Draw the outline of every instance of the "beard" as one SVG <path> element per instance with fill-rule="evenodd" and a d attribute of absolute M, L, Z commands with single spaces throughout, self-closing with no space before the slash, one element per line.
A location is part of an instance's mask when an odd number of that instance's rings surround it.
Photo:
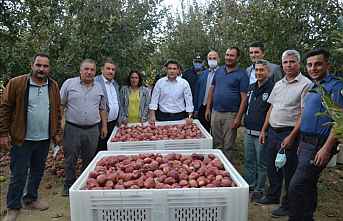
<path fill-rule="evenodd" d="M 42 80 L 46 80 L 47 78 L 47 74 L 44 73 L 40 71 L 37 71 L 33 72 L 33 75 L 37 78 Z"/>

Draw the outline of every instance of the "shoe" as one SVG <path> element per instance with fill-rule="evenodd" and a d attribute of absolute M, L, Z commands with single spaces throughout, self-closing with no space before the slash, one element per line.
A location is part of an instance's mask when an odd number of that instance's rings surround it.
<path fill-rule="evenodd" d="M 2 220 L 5 221 L 16 221 L 17 218 L 20 212 L 20 209 L 9 209 L 8 208 L 7 213 L 4 219 Z"/>
<path fill-rule="evenodd" d="M 266 196 L 262 197 L 260 199 L 256 200 L 256 204 L 265 205 L 279 204 L 279 200 L 275 200 L 271 199 Z"/>
<path fill-rule="evenodd" d="M 263 197 L 263 193 L 261 192 L 257 192 L 253 191 L 255 192 L 251 192 L 249 196 L 249 198 L 251 202 L 259 200 Z"/>
<path fill-rule="evenodd" d="M 62 196 L 67 197 L 69 196 L 69 188 L 63 188 Z"/>
<path fill-rule="evenodd" d="M 44 201 L 40 200 L 35 200 L 37 201 L 33 201 L 30 203 L 24 204 L 24 208 L 26 209 L 37 210 L 43 211 L 48 209 L 49 207 L 48 203 Z"/>
<path fill-rule="evenodd" d="M 276 218 L 281 217 L 288 216 L 288 209 L 285 208 L 281 206 L 277 208 L 272 210 L 272 217 Z"/>

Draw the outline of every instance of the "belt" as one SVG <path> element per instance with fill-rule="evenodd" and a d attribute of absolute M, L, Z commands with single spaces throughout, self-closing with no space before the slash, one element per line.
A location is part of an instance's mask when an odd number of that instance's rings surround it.
<path fill-rule="evenodd" d="M 301 134 L 300 138 L 302 142 L 314 145 L 315 146 L 319 146 L 323 145 L 327 138 L 328 137 L 324 137 L 319 135 L 309 135 L 301 133 Z"/>
<path fill-rule="evenodd" d="M 68 122 L 65 122 L 75 127 L 82 129 L 89 129 L 99 125 L 98 123 L 91 125 L 80 125 L 66 121 Z"/>
<path fill-rule="evenodd" d="M 159 111 L 162 115 L 169 116 L 177 116 L 184 115 L 187 113 L 185 111 L 176 113 L 168 113 L 160 111 Z"/>
<path fill-rule="evenodd" d="M 260 131 L 253 130 L 247 129 L 246 128 L 246 132 L 248 135 L 259 136 L 260 135 Z"/>
<path fill-rule="evenodd" d="M 277 133 L 281 133 L 289 131 L 292 131 L 294 127 L 271 127 L 271 129 L 275 131 Z"/>

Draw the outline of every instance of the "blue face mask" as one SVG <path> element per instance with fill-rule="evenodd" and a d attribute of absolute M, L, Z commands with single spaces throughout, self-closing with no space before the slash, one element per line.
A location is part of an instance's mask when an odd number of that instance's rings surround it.
<path fill-rule="evenodd" d="M 203 69 L 203 64 L 201 63 L 193 63 L 193 64 L 195 70 L 199 70 Z"/>
<path fill-rule="evenodd" d="M 275 160 L 275 166 L 277 169 L 278 170 L 280 169 L 286 164 L 287 160 L 284 148 L 281 148 L 278 153 Z"/>

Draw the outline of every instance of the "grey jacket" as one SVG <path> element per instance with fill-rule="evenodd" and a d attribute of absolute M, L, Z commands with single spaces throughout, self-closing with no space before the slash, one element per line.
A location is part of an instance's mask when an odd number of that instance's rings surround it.
<path fill-rule="evenodd" d="M 148 119 L 148 115 L 150 100 L 151 99 L 149 90 L 147 87 L 141 86 L 139 89 L 140 102 L 139 111 L 139 116 L 142 122 L 146 122 Z M 128 118 L 129 94 L 130 96 L 131 88 L 127 86 L 123 86 L 120 91 L 121 96 L 120 94 L 121 99 L 122 109 L 120 121 L 127 120 Z"/>
<path fill-rule="evenodd" d="M 270 77 L 271 78 L 272 78 L 274 83 L 275 83 L 283 78 L 283 76 L 280 66 L 276 64 L 270 63 L 268 63 L 268 66 L 271 72 Z M 248 74 L 249 80 L 253 69 L 253 65 L 252 65 L 250 66 L 246 69 L 246 70 Z"/>
<path fill-rule="evenodd" d="M 108 96 L 106 90 L 105 82 L 101 74 L 95 77 L 95 81 L 99 83 L 100 84 L 105 96 L 106 100 L 106 105 L 107 111 L 109 114 L 109 109 Z M 119 109 L 118 114 L 118 116 L 117 121 L 120 118 L 122 110 L 122 106 L 121 102 L 119 86 L 117 82 L 114 79 L 113 84 L 115 88 L 118 100 Z"/>

